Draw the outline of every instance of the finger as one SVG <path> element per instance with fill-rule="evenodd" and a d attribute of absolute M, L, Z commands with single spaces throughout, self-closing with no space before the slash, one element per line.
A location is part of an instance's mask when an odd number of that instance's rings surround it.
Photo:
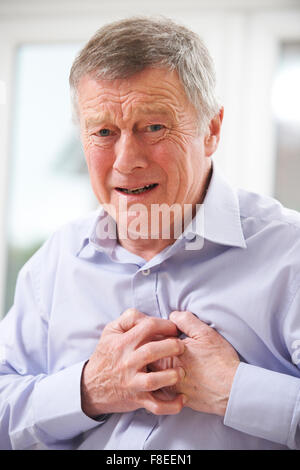
<path fill-rule="evenodd" d="M 174 399 L 168 400 L 161 400 L 150 395 L 150 397 L 144 400 L 144 408 L 156 415 L 167 415 L 178 414 L 182 409 L 186 401 L 186 396 L 182 395 L 177 395 Z"/>
<path fill-rule="evenodd" d="M 131 337 L 130 340 L 137 347 L 151 340 L 156 339 L 161 335 L 164 337 L 178 336 L 178 331 L 176 325 L 172 321 L 165 319 L 158 318 L 146 316 L 142 321 L 140 321 L 130 330 L 126 333 Z"/>
<path fill-rule="evenodd" d="M 136 375 L 135 380 L 135 385 L 139 391 L 155 391 L 164 387 L 170 387 L 176 384 L 182 380 L 185 376 L 185 372 L 183 368 L 179 367 L 175 369 L 167 369 L 162 371 L 145 373 L 140 373 Z"/>
<path fill-rule="evenodd" d="M 172 322 L 174 322 L 178 329 L 191 338 L 195 338 L 208 329 L 212 328 L 204 322 L 200 320 L 197 316 L 192 313 L 188 311 L 173 311 L 169 317 Z"/>
<path fill-rule="evenodd" d="M 125 310 L 121 316 L 117 319 L 109 323 L 105 328 L 106 332 L 124 333 L 128 331 L 138 324 L 143 319 L 147 318 L 147 316 L 134 308 L 130 308 Z"/>
<path fill-rule="evenodd" d="M 147 364 L 147 367 L 148 371 L 154 372 L 156 371 L 168 369 L 174 367 L 173 364 L 174 361 L 172 357 L 165 357 L 165 358 L 155 361 L 151 363 Z"/>
<path fill-rule="evenodd" d="M 147 365 L 160 359 L 171 356 L 177 356 L 184 353 L 185 346 L 182 340 L 173 338 L 169 338 L 164 340 L 159 341 L 155 341 L 147 343 L 139 347 L 132 355 L 131 361 L 135 366 L 137 370 L 144 368 Z"/>
<path fill-rule="evenodd" d="M 174 387 L 163 388 L 156 391 L 152 392 L 152 395 L 157 399 L 164 401 L 170 401 L 170 400 L 175 398 L 178 394 L 176 391 L 176 387 L 172 386 Z"/>
<path fill-rule="evenodd" d="M 124 332 L 128 331 L 138 324 L 143 319 L 147 318 L 147 315 L 134 308 L 130 308 L 126 310 L 125 310 L 123 314 L 119 317 L 118 322 L 119 326 L 122 330 Z"/>

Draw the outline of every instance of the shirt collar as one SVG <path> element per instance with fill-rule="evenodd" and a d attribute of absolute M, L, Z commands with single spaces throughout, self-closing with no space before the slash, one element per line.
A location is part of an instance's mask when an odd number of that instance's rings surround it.
<path fill-rule="evenodd" d="M 94 245 L 95 248 L 102 251 L 100 241 L 97 236 L 97 229 L 99 222 L 106 214 L 102 206 L 99 206 L 99 208 L 91 213 L 89 218 L 87 222 L 85 221 L 82 225 L 82 230 L 79 247 L 76 256 L 79 256 L 86 246 L 90 244 Z"/>
<path fill-rule="evenodd" d="M 86 227 L 85 235 L 82 241 L 79 249 L 77 253 L 78 257 L 85 247 L 89 244 L 94 247 L 97 251 L 101 251 L 105 252 L 110 255 L 113 251 L 115 247 L 117 240 L 116 222 L 104 209 L 101 205 L 92 220 L 90 224 Z M 105 236 L 102 235 L 104 230 Z M 106 236 L 107 232 L 110 236 Z"/>
<path fill-rule="evenodd" d="M 233 188 L 227 181 L 215 163 L 213 161 L 213 167 L 211 179 L 203 204 L 199 205 L 196 215 L 184 231 L 183 237 L 190 241 L 197 236 L 215 243 L 243 248 L 247 248 L 243 233 L 240 217 L 239 202 L 237 194 Z M 88 224 L 87 230 L 77 255 L 90 243 L 97 251 L 103 251 L 111 255 L 117 243 L 116 230 L 116 223 L 101 206 L 97 212 L 96 221 L 93 217 L 92 225 Z M 101 230 L 109 231 L 110 237 L 101 237 Z"/>
<path fill-rule="evenodd" d="M 227 181 L 215 163 L 213 161 L 213 167 L 211 179 L 203 204 L 200 205 L 194 218 L 183 234 L 189 239 L 196 235 L 212 242 L 224 245 L 246 248 L 246 244 L 241 224 L 239 202 L 237 194 L 235 190 Z"/>

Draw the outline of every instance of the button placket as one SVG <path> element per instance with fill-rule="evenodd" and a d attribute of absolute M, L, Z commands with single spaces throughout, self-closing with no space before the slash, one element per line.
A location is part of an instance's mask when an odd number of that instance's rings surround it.
<path fill-rule="evenodd" d="M 135 275 L 132 281 L 132 289 L 134 302 L 134 307 L 138 310 L 148 315 L 153 316 L 159 316 L 159 311 L 157 307 L 156 290 L 156 276 L 155 269 L 145 268 L 146 269 L 141 268 Z"/>

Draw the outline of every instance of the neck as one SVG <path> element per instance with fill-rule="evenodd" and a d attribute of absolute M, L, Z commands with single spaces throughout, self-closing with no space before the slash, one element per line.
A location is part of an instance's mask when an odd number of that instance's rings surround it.
<path fill-rule="evenodd" d="M 136 233 L 131 234 L 127 232 L 127 236 L 122 238 L 118 238 L 118 241 L 121 246 L 127 250 L 143 258 L 147 261 L 151 260 L 151 259 L 168 246 L 174 243 L 178 237 L 178 234 L 183 232 L 185 227 L 183 217 L 178 220 L 177 218 L 176 224 L 173 219 L 170 225 L 170 233 L 167 238 L 162 236 L 162 227 L 158 231 L 159 235 L 156 237 L 151 237 L 151 233 L 147 233 L 147 238 L 138 237 Z M 203 184 L 199 196 L 194 204 L 192 204 L 192 217 L 196 215 L 197 204 L 202 204 L 204 200 L 210 181 L 212 173 L 211 165 L 203 179 Z M 151 216 L 149 216 L 149 227 L 151 227 Z"/>
<path fill-rule="evenodd" d="M 139 239 L 135 240 L 128 239 L 124 240 L 120 240 L 119 242 L 122 247 L 131 252 L 141 257 L 147 261 L 151 260 L 153 258 L 160 252 L 169 245 L 173 244 L 176 241 L 171 239 L 163 240 L 157 240 Z"/>

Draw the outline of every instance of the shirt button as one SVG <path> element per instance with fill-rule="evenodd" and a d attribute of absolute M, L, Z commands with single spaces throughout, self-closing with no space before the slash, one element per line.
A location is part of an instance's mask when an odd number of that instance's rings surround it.
<path fill-rule="evenodd" d="M 148 276 L 150 273 L 150 269 L 145 269 L 147 270 L 143 270 L 142 273 L 144 276 Z"/>

